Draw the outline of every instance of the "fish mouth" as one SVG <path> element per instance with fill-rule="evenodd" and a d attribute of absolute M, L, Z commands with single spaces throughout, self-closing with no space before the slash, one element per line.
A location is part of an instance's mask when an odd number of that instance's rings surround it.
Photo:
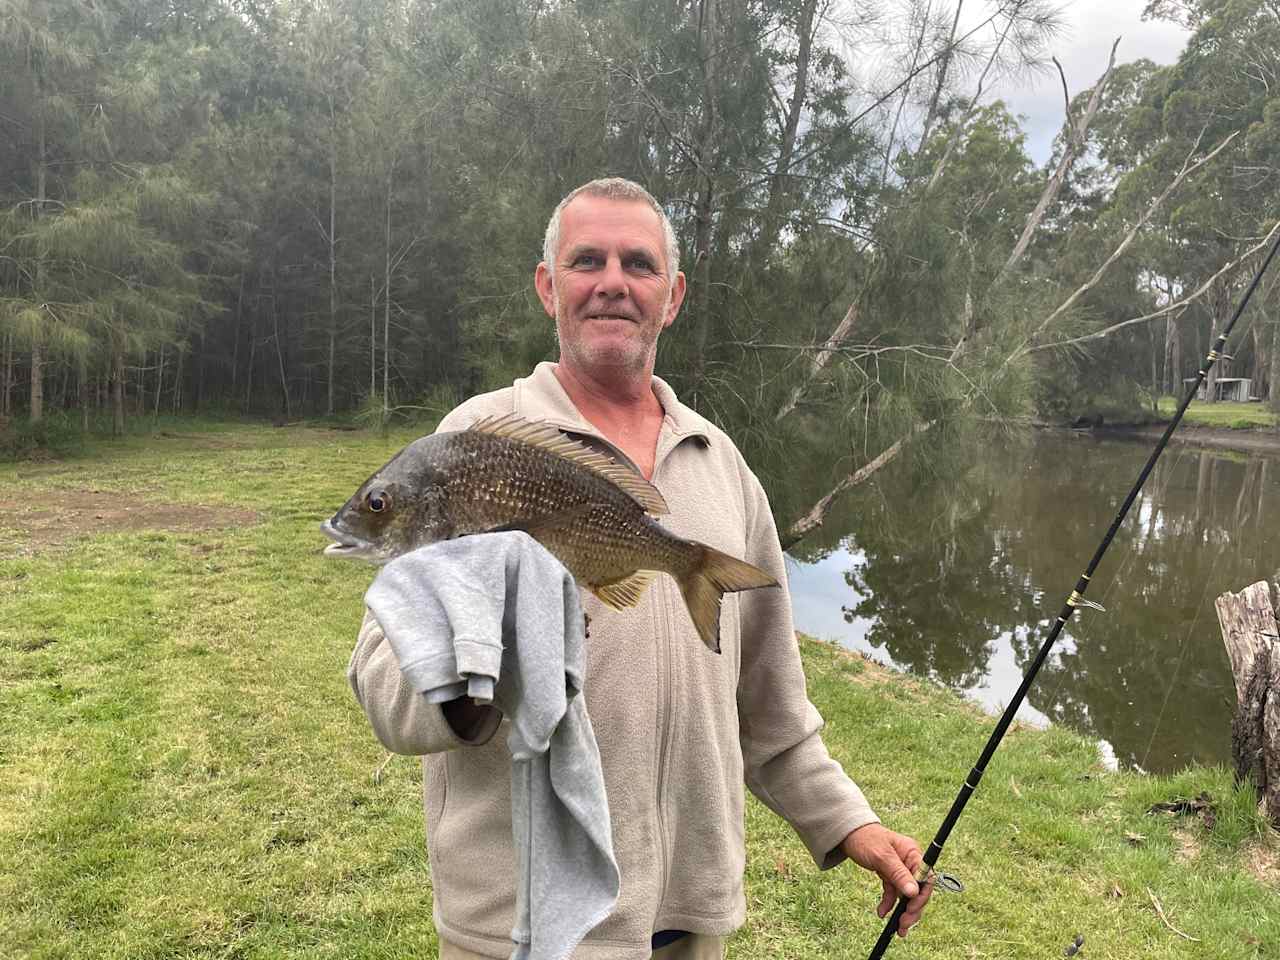
<path fill-rule="evenodd" d="M 323 549 L 323 553 L 328 556 L 352 558 L 366 558 L 371 556 L 373 552 L 372 545 L 354 536 L 343 531 L 335 525 L 331 519 L 327 519 L 320 523 L 321 532 L 334 541 Z"/>

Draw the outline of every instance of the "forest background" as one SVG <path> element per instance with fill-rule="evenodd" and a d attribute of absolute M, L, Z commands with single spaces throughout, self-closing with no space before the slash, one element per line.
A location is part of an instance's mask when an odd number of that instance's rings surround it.
<path fill-rule="evenodd" d="M 1024 130 L 991 88 L 1057 65 L 1051 56 L 1061 12 L 1045 0 L 882 0 L 0 0 L 0 425 L 17 448 L 65 431 L 124 433 L 131 418 L 185 413 L 362 419 L 437 415 L 468 394 L 506 384 L 556 352 L 554 332 L 529 283 L 550 209 L 574 185 L 603 174 L 638 179 L 664 203 L 679 235 L 689 292 L 680 320 L 662 339 L 658 369 L 685 399 L 731 432 L 761 472 L 792 543 L 820 524 L 833 497 L 915 445 L 934 469 L 982 422 L 1139 415 L 1194 375 L 1275 228 L 1280 201 L 1280 3 L 1275 0 L 1152 0 L 1145 14 L 1184 25 L 1190 38 L 1177 63 L 1162 66 L 1118 52 L 1091 88 L 1063 102 L 1063 127 L 1043 168 L 1028 158 Z M 1252 392 L 1280 410 L 1280 327 L 1274 274 L 1240 323 L 1232 358 L 1212 374 L 1252 378 Z M 804 484 L 788 484 L 798 462 L 818 464 Z"/>

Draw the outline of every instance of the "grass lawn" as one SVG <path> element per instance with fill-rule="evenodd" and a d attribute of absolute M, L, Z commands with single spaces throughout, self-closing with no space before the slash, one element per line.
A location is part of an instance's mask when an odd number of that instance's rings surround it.
<path fill-rule="evenodd" d="M 1278 417 L 1265 403 L 1220 402 L 1211 404 L 1196 400 L 1189 405 L 1184 418 L 1185 422 L 1198 425 L 1239 429 L 1251 429 L 1277 427 Z M 1158 409 L 1161 415 L 1170 419 L 1176 411 L 1180 398 L 1167 396 L 1159 398 Z"/>
<path fill-rule="evenodd" d="M 436 955 L 416 760 L 395 758 L 377 783 L 372 774 L 384 758 L 346 686 L 344 672 L 371 569 L 321 557 L 317 524 L 411 433 L 388 437 L 306 428 L 235 427 L 101 445 L 77 459 L 0 466 L 0 958 L 428 958 Z M 921 927 L 889 957 L 1052 958 L 1082 932 L 1085 958 L 1259 958 L 1280 956 L 1280 847 L 1258 821 L 1253 794 L 1235 792 L 1224 769 L 1191 769 L 1170 779 L 1106 772 L 1090 743 L 1067 732 L 1017 728 L 993 763 L 944 853 L 942 866 L 966 882 L 966 892 L 937 897 Z M 894 675 L 823 643 L 803 642 L 813 698 L 828 720 L 826 740 L 890 825 L 925 839 L 932 835 L 994 721 L 928 683 Z M 786 826 L 753 801 L 749 809 L 749 921 L 729 947 L 733 958 L 864 958 L 879 931 L 873 878 L 847 866 L 821 875 Z M 1216 823 L 1145 813 L 1152 803 L 1208 790 L 1216 804 Z"/>

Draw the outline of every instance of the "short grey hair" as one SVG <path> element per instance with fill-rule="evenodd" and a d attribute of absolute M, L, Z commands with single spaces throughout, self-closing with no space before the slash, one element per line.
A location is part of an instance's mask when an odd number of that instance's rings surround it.
<path fill-rule="evenodd" d="M 561 200 L 551 215 L 544 237 L 543 258 L 553 278 L 555 271 L 555 256 L 558 248 L 562 213 L 566 206 L 580 195 L 616 200 L 644 202 L 657 213 L 661 223 L 664 238 L 668 281 L 673 283 L 679 267 L 679 248 L 673 227 L 663 208 L 650 192 L 634 181 L 618 177 L 611 177 L 593 180 L 574 189 Z"/>

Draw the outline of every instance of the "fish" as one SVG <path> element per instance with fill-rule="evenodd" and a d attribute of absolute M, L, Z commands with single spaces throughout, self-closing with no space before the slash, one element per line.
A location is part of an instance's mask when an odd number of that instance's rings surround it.
<path fill-rule="evenodd" d="M 676 581 L 699 637 L 710 650 L 720 653 L 720 615 L 723 593 L 780 586 L 774 577 L 755 566 L 705 544 L 673 535 L 654 518 L 670 512 L 660 492 L 632 467 L 593 450 L 549 424 L 512 414 L 481 419 L 465 430 L 441 432 L 415 439 L 369 477 L 331 518 L 321 522 L 321 531 L 332 540 L 324 554 L 382 564 L 421 546 L 466 535 L 515 530 L 527 532 L 557 558 L 586 589 L 615 611 L 637 605 L 655 576 L 666 572 Z"/>

